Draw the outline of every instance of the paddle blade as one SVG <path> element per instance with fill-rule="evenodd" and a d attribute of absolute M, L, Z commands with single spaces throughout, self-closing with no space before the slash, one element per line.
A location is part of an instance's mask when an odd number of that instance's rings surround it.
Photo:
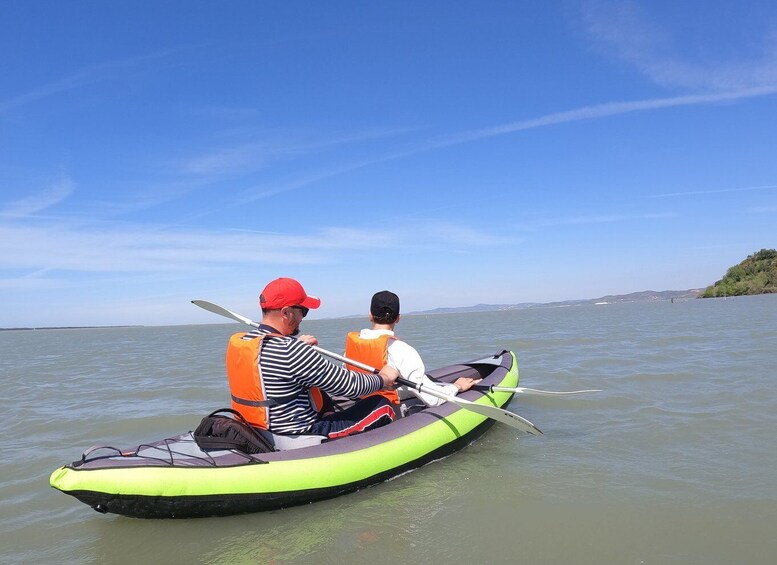
<path fill-rule="evenodd" d="M 529 421 L 517 414 L 490 405 L 486 405 L 473 402 L 454 396 L 450 396 L 445 399 L 463 408 L 480 414 L 484 416 L 498 421 L 533 435 L 543 435 L 542 431 Z"/>
<path fill-rule="evenodd" d="M 211 312 L 234 320 L 253 327 L 258 327 L 258 324 L 247 318 L 211 302 L 203 300 L 196 299 L 191 301 L 193 304 Z"/>

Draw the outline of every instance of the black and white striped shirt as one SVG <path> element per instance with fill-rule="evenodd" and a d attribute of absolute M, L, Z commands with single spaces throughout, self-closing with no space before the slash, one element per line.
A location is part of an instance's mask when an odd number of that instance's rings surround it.
<path fill-rule="evenodd" d="M 263 341 L 259 358 L 259 370 L 267 399 L 282 399 L 283 403 L 268 408 L 268 422 L 269 430 L 275 433 L 298 434 L 307 432 L 317 419 L 317 413 L 311 406 L 308 393 L 309 387 L 317 387 L 331 395 L 355 398 L 372 393 L 382 388 L 383 380 L 377 375 L 350 371 L 341 366 L 334 364 L 303 342 L 291 337 L 270 337 Z M 250 331 L 243 339 L 250 339 L 261 334 L 274 333 L 262 328 Z M 290 396 L 293 400 L 287 401 Z"/>

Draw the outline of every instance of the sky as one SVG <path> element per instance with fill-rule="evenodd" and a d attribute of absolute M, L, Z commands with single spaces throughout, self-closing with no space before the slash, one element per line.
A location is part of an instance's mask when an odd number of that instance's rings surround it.
<path fill-rule="evenodd" d="M 139 0 L 134 2 L 0 0 L 0 327 L 218 323 L 226 321 L 189 303 L 203 298 L 258 320 L 257 297 L 266 283 L 280 276 L 296 278 L 323 303 L 311 318 L 366 314 L 372 293 L 386 288 L 400 294 L 403 312 L 445 307 L 584 299 L 647 290 L 677 290 L 706 287 L 752 253 L 777 244 L 777 2 L 564 1 L 224 2 Z"/>

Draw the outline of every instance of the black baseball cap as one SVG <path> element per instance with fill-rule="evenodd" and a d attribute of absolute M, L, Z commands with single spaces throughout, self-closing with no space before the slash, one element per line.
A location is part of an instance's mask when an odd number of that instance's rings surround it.
<path fill-rule="evenodd" d="M 395 293 L 386 290 L 375 293 L 371 300 L 370 312 L 374 317 L 381 318 L 396 316 L 400 313 L 400 305 L 399 298 Z"/>

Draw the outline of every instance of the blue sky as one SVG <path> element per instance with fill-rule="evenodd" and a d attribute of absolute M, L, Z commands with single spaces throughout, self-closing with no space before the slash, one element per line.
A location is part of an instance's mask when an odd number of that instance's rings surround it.
<path fill-rule="evenodd" d="M 266 282 L 280 276 L 296 277 L 323 302 L 317 318 L 366 313 L 371 293 L 388 287 L 401 295 L 404 311 L 485 303 L 548 302 L 646 290 L 689 289 L 711 284 L 750 253 L 777 245 L 777 4 L 770 2 L 195 2 L 136 2 L 1 0 L 0 9 L 0 327 L 68 325 L 213 323 L 221 321 L 188 302 L 197 297 L 258 318 L 257 296 Z"/>

